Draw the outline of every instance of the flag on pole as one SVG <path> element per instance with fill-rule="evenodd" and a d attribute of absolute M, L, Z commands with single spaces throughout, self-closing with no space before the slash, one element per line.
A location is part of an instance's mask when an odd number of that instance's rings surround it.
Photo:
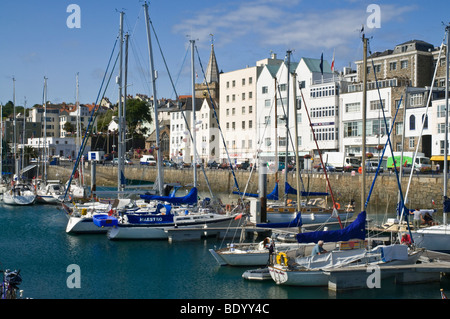
<path fill-rule="evenodd" d="M 331 66 L 331 71 L 334 72 L 335 60 L 335 51 L 333 51 L 333 56 Z"/>
<path fill-rule="evenodd" d="M 320 66 L 321 73 L 323 76 L 323 52 L 321 55 Z"/>

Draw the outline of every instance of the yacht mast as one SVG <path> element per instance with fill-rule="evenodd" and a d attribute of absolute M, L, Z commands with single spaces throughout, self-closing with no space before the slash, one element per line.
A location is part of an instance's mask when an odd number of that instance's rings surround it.
<path fill-rule="evenodd" d="M 117 185 L 118 197 L 121 198 L 120 190 L 121 192 L 121 181 L 122 161 L 121 157 L 122 151 L 122 128 L 121 124 L 122 106 L 122 71 L 123 65 L 122 67 L 123 61 L 123 22 L 124 12 L 120 12 L 120 21 L 119 40 L 120 44 L 119 59 L 119 74 L 117 79 L 118 89 L 119 90 L 118 94 L 119 98 L 118 107 L 118 114 L 119 118 L 118 129 L 118 163 Z"/>
<path fill-rule="evenodd" d="M 362 132 L 361 163 L 362 171 L 361 202 L 361 209 L 364 210 L 366 183 L 365 184 L 366 176 L 365 164 L 366 154 L 366 111 L 367 89 L 367 44 L 368 40 L 363 33 L 362 37 L 363 41 L 363 84 L 362 119 Z"/>
<path fill-rule="evenodd" d="M 290 96 L 289 98 L 290 86 L 290 60 L 292 51 L 288 49 L 287 54 L 287 80 L 286 93 L 287 97 L 286 116 L 285 120 L 286 122 L 285 126 L 286 128 L 286 150 L 284 167 L 285 171 L 285 182 L 284 184 L 285 186 L 288 180 L 288 161 L 289 139 L 289 104 Z M 286 205 L 287 203 L 287 194 L 285 194 L 284 199 Z M 274 120 L 277 121 L 277 119 Z M 276 143 L 278 142 L 277 140 Z"/>
<path fill-rule="evenodd" d="M 445 103 L 446 107 L 445 108 L 446 112 L 445 121 L 445 131 L 444 154 L 444 181 L 443 188 L 444 186 L 443 194 L 445 202 L 447 195 L 447 187 L 448 161 L 447 155 L 448 153 L 448 119 L 449 111 L 448 109 L 449 105 L 448 101 L 449 95 L 449 67 L 448 63 L 450 54 L 449 55 L 450 39 L 450 25 L 447 25 L 446 28 L 447 37 L 446 54 L 446 75 L 445 98 Z M 447 225 L 447 213 L 444 208 L 443 219 L 443 223 Z"/>
<path fill-rule="evenodd" d="M 47 134 L 47 77 L 44 77 L 44 118 L 43 143 L 43 151 L 44 175 L 44 182 L 48 181 L 47 180 L 47 169 L 48 155 Z"/>
<path fill-rule="evenodd" d="M 194 187 L 197 187 L 197 156 L 196 129 L 196 117 L 195 94 L 195 75 L 194 52 L 195 40 L 190 40 L 191 48 L 191 76 L 192 80 L 191 85 L 192 85 L 191 89 L 192 95 L 192 119 L 193 141 L 193 159 Z"/>
<path fill-rule="evenodd" d="M 17 132 L 16 125 L 16 111 L 15 92 L 15 79 L 13 76 L 13 146 L 14 162 L 15 168 L 14 172 L 15 174 L 14 178 L 18 178 L 18 166 L 17 153 L 16 136 Z"/>
<path fill-rule="evenodd" d="M 152 85 L 153 95 L 154 116 L 155 126 L 155 132 L 157 156 L 157 176 L 158 190 L 160 195 L 164 194 L 163 193 L 163 180 L 162 161 L 160 145 L 159 127 L 158 112 L 158 102 L 156 92 L 156 80 L 154 66 L 151 41 L 150 24 L 148 12 L 148 6 L 146 1 L 144 4 L 144 8 L 147 31 L 148 48 L 149 52 L 150 72 L 150 76 Z"/>

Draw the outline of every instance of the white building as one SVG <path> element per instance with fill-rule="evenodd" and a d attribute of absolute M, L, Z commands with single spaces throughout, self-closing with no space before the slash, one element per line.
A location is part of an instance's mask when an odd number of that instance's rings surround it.
<path fill-rule="evenodd" d="M 298 107 L 298 120 L 299 136 L 298 140 L 299 150 L 306 152 L 314 150 L 315 155 L 318 155 L 317 150 L 316 140 L 321 152 L 339 150 L 340 145 L 339 140 L 340 123 L 339 118 L 339 95 L 341 86 L 346 85 L 340 76 L 333 73 L 330 66 L 327 61 L 323 61 L 323 73 L 320 67 L 321 59 L 302 58 L 296 69 L 298 86 L 296 84 Z M 299 85 L 303 88 L 300 90 Z"/>
<path fill-rule="evenodd" d="M 79 146 L 76 145 L 74 138 L 68 138 L 50 137 L 44 138 L 40 137 L 38 138 L 29 138 L 27 142 L 26 146 L 34 148 L 38 154 L 43 154 L 43 149 L 47 144 L 48 150 L 48 155 L 52 157 L 52 156 L 56 156 L 68 158 L 76 158 L 79 151 Z M 86 145 L 84 152 L 85 155 L 88 151 L 90 151 L 90 146 Z"/>
<path fill-rule="evenodd" d="M 282 61 L 277 59 L 274 53 L 271 58 L 258 61 L 255 66 L 220 74 L 220 124 L 226 143 L 228 154 L 222 144 L 220 146 L 220 158 L 222 162 L 228 162 L 228 155 L 233 164 L 246 161 L 253 161 L 258 148 L 259 136 L 257 124 L 260 119 L 257 109 L 257 104 L 260 97 L 260 91 L 258 91 L 257 82 L 260 75 L 265 65 L 272 65 L 279 66 Z"/>
<path fill-rule="evenodd" d="M 380 94 L 377 89 L 367 90 L 366 115 L 366 153 L 371 153 L 375 156 L 379 153 L 379 149 L 378 145 L 385 146 L 387 138 L 385 119 L 389 130 L 391 130 L 392 122 L 392 87 L 385 87 L 380 89 Z M 349 88 L 351 92 L 340 95 L 341 115 L 341 128 L 340 151 L 360 157 L 362 156 L 362 134 L 363 130 L 362 111 L 363 92 L 359 90 L 353 92 L 351 86 Z M 390 156 L 391 152 L 389 145 L 385 152 L 385 157 Z M 383 109 L 381 108 L 380 97 L 383 105 Z M 402 130 L 398 126 L 397 131 Z"/>

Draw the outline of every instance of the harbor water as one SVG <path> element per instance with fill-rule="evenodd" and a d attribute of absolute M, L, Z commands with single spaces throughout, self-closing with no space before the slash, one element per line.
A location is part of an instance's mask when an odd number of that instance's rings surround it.
<path fill-rule="evenodd" d="M 221 246 L 224 241 L 214 238 L 208 238 L 196 241 L 179 242 L 157 241 L 110 241 L 105 234 L 87 235 L 72 235 L 65 232 L 67 217 L 61 209 L 55 206 L 37 205 L 25 207 L 17 207 L 0 204 L 0 261 L 2 269 L 20 269 L 23 281 L 20 287 L 24 292 L 24 298 L 43 299 L 178 299 L 182 300 L 215 299 L 291 300 L 300 299 L 440 299 L 440 288 L 450 292 L 450 279 L 444 278 L 441 282 L 415 285 L 396 285 L 389 280 L 383 281 L 381 288 L 361 289 L 354 291 L 332 292 L 325 288 L 305 288 L 280 286 L 271 281 L 247 281 L 240 276 L 248 268 L 219 266 L 207 249 Z M 74 267 L 78 267 L 79 282 L 73 281 Z"/>

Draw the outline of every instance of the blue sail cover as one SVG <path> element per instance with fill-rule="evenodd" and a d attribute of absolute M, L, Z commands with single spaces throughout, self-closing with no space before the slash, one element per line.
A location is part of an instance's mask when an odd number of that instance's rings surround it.
<path fill-rule="evenodd" d="M 303 233 L 296 234 L 297 241 L 300 243 L 309 243 L 313 242 L 317 243 L 320 239 L 326 242 L 346 241 L 352 239 L 359 239 L 364 240 L 366 232 L 365 228 L 366 222 L 366 212 L 362 211 L 352 223 L 348 226 L 344 228 L 339 230 L 329 231 L 319 231 Z"/>
<path fill-rule="evenodd" d="M 168 202 L 172 204 L 181 205 L 183 205 L 196 204 L 198 199 L 197 197 L 198 191 L 196 187 L 195 187 L 190 190 L 190 192 L 185 196 L 181 197 L 177 197 L 169 195 L 170 196 L 149 195 L 140 195 L 141 199 L 148 200 L 156 200 Z"/>
<path fill-rule="evenodd" d="M 282 228 L 295 227 L 299 227 L 303 224 L 302 223 L 301 213 L 299 212 L 296 217 L 292 220 L 288 222 L 280 223 L 262 223 L 256 224 L 256 227 L 277 228 Z"/>
<path fill-rule="evenodd" d="M 276 183 L 274 188 L 272 192 L 271 193 L 267 195 L 267 199 L 272 200 L 277 200 L 279 199 L 278 194 L 278 183 Z"/>
<path fill-rule="evenodd" d="M 300 195 L 304 197 L 309 196 L 327 196 L 330 194 L 326 192 L 308 192 L 302 191 Z M 296 195 L 297 194 L 297 190 L 291 186 L 290 187 L 289 183 L 285 182 L 285 193 L 288 194 L 292 194 Z"/>
<path fill-rule="evenodd" d="M 279 199 L 278 194 L 278 183 L 276 183 L 274 188 L 272 192 L 271 193 L 267 195 L 267 199 L 272 200 L 277 200 Z M 236 191 L 233 191 L 233 194 L 242 195 L 246 196 L 247 197 L 253 197 L 258 198 L 259 196 L 259 194 L 249 193 L 240 192 Z"/>

